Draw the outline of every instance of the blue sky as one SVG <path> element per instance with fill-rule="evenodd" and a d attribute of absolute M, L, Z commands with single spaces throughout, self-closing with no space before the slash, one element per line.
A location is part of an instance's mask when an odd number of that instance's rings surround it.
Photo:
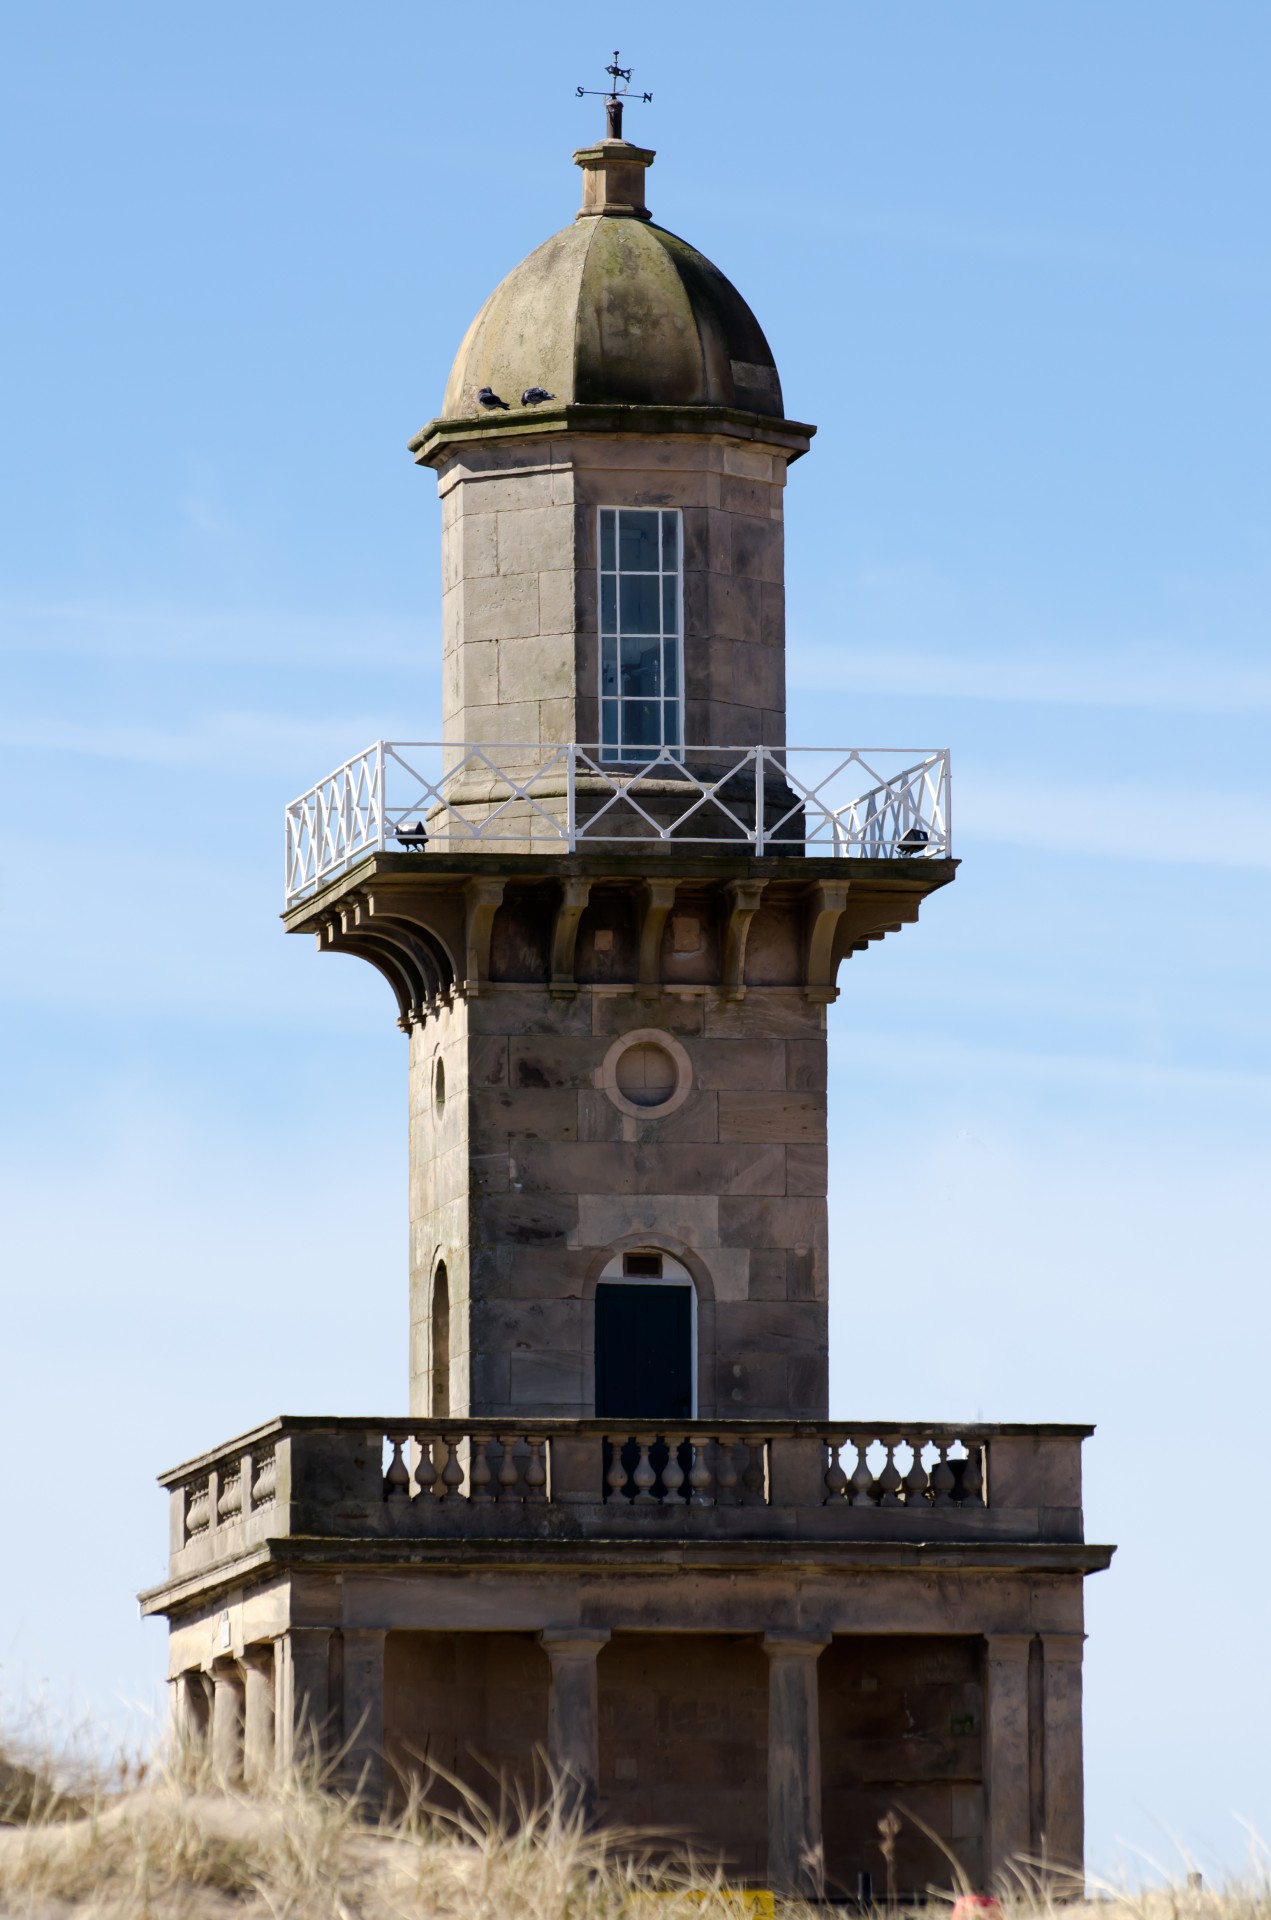
<path fill-rule="evenodd" d="M 619 43 L 656 99 L 629 126 L 659 153 L 648 189 L 654 216 L 710 254 L 755 304 L 780 363 L 789 411 L 820 428 L 788 491 L 791 740 L 953 747 L 960 878 L 912 930 L 848 964 L 833 1016 L 833 1395 L 840 1414 L 1098 1421 L 1087 1455 L 1089 1531 L 1121 1552 L 1089 1590 L 1088 1805 L 1093 1866 L 1194 1852 L 1211 1870 L 1244 1856 L 1243 1817 L 1271 1835 L 1264 1508 L 1271 813 L 1265 774 L 1271 701 L 1266 80 L 1271 14 L 1259 1 L 791 5 L 413 6 L 64 4 L 10 17 L 0 105 L 6 258 L 0 741 L 5 1323 L 2 1511 L 17 1567 L 0 1608 L 0 1685 L 119 1722 L 154 1698 L 163 1629 L 138 1623 L 132 1593 L 161 1572 L 167 1522 L 153 1472 L 278 1410 L 391 1410 L 405 1405 L 405 1057 L 381 981 L 279 933 L 282 803 L 372 737 L 430 738 L 438 697 L 438 519 L 431 477 L 413 469 L 404 442 L 435 409 L 458 338 L 489 287 L 578 203 L 570 150 L 595 132 L 596 106 L 573 98 Z"/>

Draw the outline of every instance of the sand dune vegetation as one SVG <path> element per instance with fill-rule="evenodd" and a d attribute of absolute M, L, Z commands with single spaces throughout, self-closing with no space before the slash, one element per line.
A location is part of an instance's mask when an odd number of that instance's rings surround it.
<path fill-rule="evenodd" d="M 159 1763 L 121 1759 L 107 1772 L 72 1763 L 52 1766 L 12 1748 L 0 1761 L 0 1914 L 24 1920 L 223 1920 L 416 1920 L 742 1920 L 766 1909 L 749 1891 L 731 1888 L 687 1847 L 670 1860 L 635 1833 L 588 1833 L 558 1789 L 534 1806 L 488 1805 L 471 1796 L 463 1814 L 435 1813 L 421 1798 L 390 1820 L 371 1821 L 357 1802 L 314 1777 L 282 1779 L 265 1794 L 225 1789 L 190 1759 Z M 1214 1890 L 1187 1881 L 1143 1890 L 1076 1888 L 1022 1865 L 1012 1884 L 995 1889 L 1005 1920 L 1027 1920 L 1061 1911 L 1072 1920 L 1271 1920 L 1271 1877 L 1257 1869 L 1245 1881 Z M 950 1869 L 950 1886 L 930 1889 L 926 1912 L 948 1912 L 971 1892 Z M 821 1909 L 794 1901 L 776 1903 L 786 1920 L 808 1920 Z M 897 1920 L 907 1909 L 880 1898 L 875 1914 Z M 970 1899 L 955 1920 L 970 1920 Z"/>

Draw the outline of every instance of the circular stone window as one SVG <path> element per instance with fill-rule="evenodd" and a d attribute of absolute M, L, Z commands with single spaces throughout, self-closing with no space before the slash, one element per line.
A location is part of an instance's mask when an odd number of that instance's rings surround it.
<path fill-rule="evenodd" d="M 660 1030 L 638 1029 L 620 1037 L 608 1051 L 598 1076 L 599 1083 L 618 1110 L 639 1119 L 663 1118 L 681 1107 L 693 1087 L 692 1067 L 684 1047 L 671 1035 Z"/>

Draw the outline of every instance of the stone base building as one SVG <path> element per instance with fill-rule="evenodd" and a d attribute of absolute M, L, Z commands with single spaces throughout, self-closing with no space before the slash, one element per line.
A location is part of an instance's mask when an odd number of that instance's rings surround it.
<path fill-rule="evenodd" d="M 171 1502 L 170 1573 L 143 1604 L 170 1619 L 171 1679 L 182 1724 L 228 1776 L 258 1781 L 314 1748 L 374 1801 L 400 1799 L 415 1775 L 443 1802 L 464 1781 L 488 1798 L 561 1775 L 597 1819 L 688 1837 L 739 1882 L 842 1896 L 884 1881 L 879 1821 L 898 1813 L 895 1883 L 902 1893 L 951 1879 L 944 1848 L 979 1885 L 1022 1855 L 1082 1863 L 1081 1583 L 1112 1551 L 1083 1541 L 1079 1427 L 911 1425 L 828 1417 L 826 1023 L 843 961 L 916 920 L 927 896 L 953 880 L 946 756 L 798 750 L 785 743 L 783 488 L 814 429 L 786 417 L 773 356 L 750 309 L 709 260 L 649 220 L 643 188 L 652 153 L 624 141 L 612 112 L 610 137 L 582 153 L 583 211 L 497 287 L 460 346 L 441 413 L 411 444 L 440 481 L 444 564 L 443 743 L 377 743 L 289 807 L 287 926 L 381 971 L 408 1041 L 410 1082 L 410 1408 L 404 1417 L 278 1418 L 165 1474 Z"/>

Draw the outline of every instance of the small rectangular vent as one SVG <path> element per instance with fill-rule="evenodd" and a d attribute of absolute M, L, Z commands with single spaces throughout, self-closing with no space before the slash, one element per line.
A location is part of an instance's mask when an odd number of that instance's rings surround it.
<path fill-rule="evenodd" d="M 662 1278 L 662 1255 L 646 1252 L 624 1253 L 623 1264 L 624 1276 L 639 1278 Z"/>

